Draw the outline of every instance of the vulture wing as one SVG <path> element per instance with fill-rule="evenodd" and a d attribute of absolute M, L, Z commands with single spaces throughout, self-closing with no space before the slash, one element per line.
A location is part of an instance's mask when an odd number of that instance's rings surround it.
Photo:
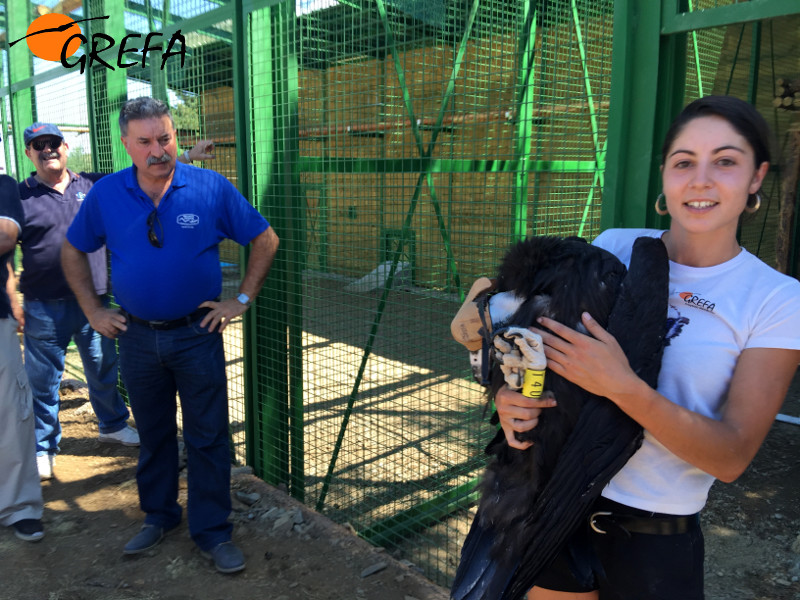
<path fill-rule="evenodd" d="M 606 398 L 589 395 L 577 422 L 560 455 L 553 474 L 544 487 L 521 537 L 529 541 L 505 595 L 496 598 L 521 598 L 534 585 L 536 578 L 555 556 L 572 533 L 589 517 L 592 505 L 604 487 L 640 446 L 643 434 L 640 426 Z M 636 240 L 628 272 L 622 284 L 617 301 L 609 317 L 608 331 L 617 339 L 635 372 L 653 388 L 657 385 L 666 330 L 669 266 L 665 247 L 659 239 L 643 237 Z M 575 564 L 576 575 L 585 579 L 591 577 L 590 564 Z"/>
<path fill-rule="evenodd" d="M 542 481 L 537 473 L 525 484 L 519 481 L 521 474 L 530 473 L 530 449 L 521 452 L 508 447 L 501 431 L 486 450 L 496 458 L 487 470 L 489 483 L 504 496 L 519 492 L 499 504 L 522 499 L 510 524 L 494 513 L 493 503 L 487 501 L 493 489 L 485 489 L 481 505 L 463 547 L 461 562 L 450 594 L 454 600 L 521 599 L 589 515 L 592 505 L 610 479 L 618 472 L 641 444 L 642 428 L 608 400 L 589 394 L 548 372 L 547 389 L 553 390 L 560 405 L 566 400 L 578 406 L 576 421 L 559 424 L 570 429 L 560 434 L 567 439 L 549 452 L 556 452 L 554 463 Z M 616 299 L 605 326 L 616 337 L 634 370 L 653 387 L 657 382 L 666 325 L 668 288 L 668 259 L 662 241 L 652 238 L 639 238 L 634 245 L 630 267 L 617 290 Z M 575 551 L 574 568 L 577 577 L 587 580 L 591 577 L 591 566 Z M 534 466 L 540 470 L 546 466 L 547 460 L 540 457 Z M 544 437 L 538 445 L 545 446 L 548 440 Z M 504 486 L 505 479 L 514 482 Z"/>

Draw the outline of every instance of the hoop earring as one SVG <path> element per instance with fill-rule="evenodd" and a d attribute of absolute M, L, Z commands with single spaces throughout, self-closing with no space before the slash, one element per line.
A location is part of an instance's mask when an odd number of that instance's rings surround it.
<path fill-rule="evenodd" d="M 755 198 L 755 202 L 754 206 L 750 206 L 749 198 L 745 208 L 745 212 L 752 214 L 758 211 L 761 206 L 762 200 L 760 194 L 758 192 L 753 195 Z"/>
<path fill-rule="evenodd" d="M 656 197 L 655 206 L 655 210 L 657 214 L 661 216 L 665 216 L 669 214 L 669 212 L 667 208 L 665 196 L 663 192 Z M 664 205 L 662 209 L 661 205 L 661 201 L 664 200 Z"/>

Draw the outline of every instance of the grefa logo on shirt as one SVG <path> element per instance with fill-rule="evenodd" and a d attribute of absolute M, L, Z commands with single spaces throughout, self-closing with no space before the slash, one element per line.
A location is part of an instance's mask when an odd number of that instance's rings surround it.
<path fill-rule="evenodd" d="M 82 192 L 77 192 L 76 194 L 76 198 L 78 202 L 80 202 L 84 200 L 86 196 L 86 194 Z"/>
<path fill-rule="evenodd" d="M 686 305 L 692 306 L 709 312 L 713 312 L 715 307 L 715 303 L 709 300 L 703 298 L 692 292 L 681 292 L 679 295 L 683 300 Z"/>
<path fill-rule="evenodd" d="M 193 228 L 199 224 L 199 216 L 194 214 L 185 213 L 178 215 L 176 220 L 177 224 L 183 228 Z"/>

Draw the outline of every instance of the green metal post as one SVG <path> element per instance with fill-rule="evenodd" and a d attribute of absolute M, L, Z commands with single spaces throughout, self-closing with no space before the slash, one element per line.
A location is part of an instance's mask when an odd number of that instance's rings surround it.
<path fill-rule="evenodd" d="M 757 103 L 757 96 L 759 73 L 761 51 L 762 23 L 761 21 L 752 22 L 751 58 L 750 56 L 750 69 L 748 85 L 748 102 L 755 106 Z"/>
<path fill-rule="evenodd" d="M 6 103 L 6 98 L 0 98 L 0 121 L 2 125 L 2 138 L 4 158 L 4 163 L 6 166 L 6 171 L 11 173 L 11 151 L 8 136 L 8 121 Z"/>
<path fill-rule="evenodd" d="M 686 54 L 687 46 L 687 33 L 678 33 L 661 39 L 658 75 L 658 86 L 656 90 L 656 109 L 654 117 L 653 134 L 654 144 L 653 153 L 650 159 L 650 176 L 649 186 L 643 204 L 647 211 L 646 226 L 652 228 L 668 228 L 669 217 L 657 215 L 654 206 L 656 197 L 661 193 L 661 146 L 671 122 L 684 106 L 685 96 L 687 60 Z"/>
<path fill-rule="evenodd" d="M 248 20 L 249 16 L 244 10 L 242 0 L 235 0 L 233 4 L 232 29 L 233 102 L 234 110 L 236 163 L 237 167 L 237 188 L 247 198 L 263 213 L 259 200 L 253 193 L 253 180 L 252 163 L 257 157 L 251 155 L 251 121 L 247 117 L 250 113 L 250 89 L 248 47 L 250 43 L 248 34 L 249 26 Z M 263 443 L 260 436 L 260 427 L 256 425 L 260 418 L 260 414 L 256 404 L 257 373 L 254 368 L 255 360 L 255 322 L 260 311 L 260 301 L 256 298 L 243 318 L 243 365 L 246 463 L 254 467 L 256 473 L 263 477 L 263 469 L 260 464 L 262 454 L 261 447 Z M 240 265 L 246 265 L 249 249 L 244 247 L 240 256 Z"/>
<path fill-rule="evenodd" d="M 95 95 L 95 88 L 91 72 L 86 74 L 85 83 L 85 90 L 88 122 L 89 124 L 89 134 L 91 153 L 92 170 L 95 172 L 102 172 L 103 162 L 101 159 L 101 141 L 100 128 L 95 126 L 99 121 L 99 117 L 93 99 Z"/>
<path fill-rule="evenodd" d="M 666 126 L 683 100 L 685 56 L 685 34 L 662 38 L 660 32 L 661 4 L 647 0 L 617 0 L 615 5 L 612 56 L 611 96 L 608 127 L 606 165 L 601 228 L 659 226 L 652 206 L 659 189 L 659 149 Z"/>
<path fill-rule="evenodd" d="M 30 169 L 30 164 L 24 152 L 25 148 L 22 131 L 36 120 L 36 111 L 33 87 L 17 90 L 10 93 L 10 106 L 12 129 L 14 136 L 14 176 L 20 180 Z M 18 40 L 26 35 L 27 29 L 32 20 L 31 3 L 26 0 L 8 0 L 6 5 L 7 37 L 8 41 Z M 14 83 L 25 79 L 33 75 L 32 55 L 24 40 L 8 48 L 8 61 L 9 83 L 10 90 Z"/>
<path fill-rule="evenodd" d="M 282 2 L 275 11 L 275 24 L 280 42 L 278 67 L 281 74 L 280 87 L 281 99 L 276 116 L 280 136 L 281 166 L 280 180 L 282 189 L 281 199 L 285 228 L 282 238 L 287 255 L 291 260 L 285 260 L 286 270 L 285 286 L 286 292 L 286 328 L 281 330 L 283 334 L 277 343 L 288 343 L 288 355 L 285 363 L 288 376 L 289 407 L 290 493 L 300 501 L 304 501 L 305 483 L 303 364 L 302 348 L 303 338 L 303 283 L 302 276 L 306 261 L 306 221 L 305 200 L 300 194 L 299 175 L 298 58 L 296 52 L 296 4 L 294 0 Z"/>
<path fill-rule="evenodd" d="M 150 75 L 151 89 L 151 96 L 168 103 L 166 71 L 160 69 L 162 57 L 162 50 L 158 50 L 148 53 L 148 66 Z M 151 0 L 145 0 L 145 6 L 148 23 L 148 31 L 155 32 L 158 30 Z M 170 4 L 169 0 L 165 0 L 161 12 L 161 29 L 163 30 L 169 23 L 169 10 Z"/>
<path fill-rule="evenodd" d="M 248 46 L 241 49 L 243 62 L 249 58 L 251 79 L 247 89 L 259 91 L 251 97 L 252 111 L 243 111 L 243 115 L 253 115 L 252 136 L 238 146 L 248 147 L 252 153 L 254 190 L 253 196 L 281 239 L 281 248 L 261 296 L 269 299 L 263 306 L 258 302 L 252 321 L 257 320 L 257 327 L 251 327 L 252 343 L 248 343 L 248 354 L 259 348 L 259 369 L 252 368 L 254 360 L 249 363 L 248 380 L 254 382 L 259 401 L 266 403 L 258 411 L 261 416 L 251 432 L 258 453 L 252 457 L 257 472 L 268 482 L 287 484 L 292 495 L 302 501 L 304 493 L 302 346 L 302 272 L 305 262 L 305 204 L 300 195 L 297 169 L 299 153 L 299 134 L 297 106 L 298 69 L 294 36 L 295 5 L 292 0 L 251 13 Z"/>
<path fill-rule="evenodd" d="M 694 56 L 698 90 L 701 97 L 705 95 L 704 90 L 702 72 L 700 61 L 700 54 L 698 44 L 697 31 L 691 31 L 692 41 L 692 45 Z M 692 0 L 688 0 L 688 8 L 690 12 L 693 12 L 693 4 Z"/>
<path fill-rule="evenodd" d="M 0 97 L 0 125 L 1 129 L 0 134 L 2 138 L 4 162 L 6 166 L 6 172 L 11 173 L 15 171 L 12 165 L 12 157 L 11 148 L 9 140 L 9 132 L 8 111 L 5 97 Z M 4 81 L 3 72 L 4 68 L 3 61 L 0 61 L 0 86 Z"/>
<path fill-rule="evenodd" d="M 757 98 L 759 74 L 761 50 L 762 24 L 759 20 L 752 23 L 751 47 L 748 82 L 747 101 L 754 106 L 757 104 Z M 766 222 L 764 221 L 755 251 L 758 253 L 761 248 Z M 737 238 L 741 240 L 742 226 L 741 221 L 737 228 Z M 768 215 L 769 211 L 769 205 L 762 213 Z"/>
<path fill-rule="evenodd" d="M 93 154 L 97 154 L 97 167 L 103 171 L 115 171 L 130 166 L 131 162 L 121 141 L 118 122 L 120 105 L 127 99 L 127 75 L 124 69 L 109 70 L 99 65 L 86 72 L 87 84 L 88 106 L 92 107 L 90 112 Z M 87 4 L 88 17 L 97 17 L 108 16 L 108 19 L 87 22 L 90 37 L 93 32 L 100 31 L 119 41 L 126 35 L 124 19 L 125 7 L 125 0 L 96 0 Z"/>
<path fill-rule="evenodd" d="M 531 154 L 531 146 L 533 123 L 534 83 L 536 27 L 537 12 L 531 0 L 525 0 L 523 26 L 517 48 L 517 56 L 518 74 L 516 94 L 516 103 L 517 123 L 515 129 L 515 158 L 517 162 L 515 176 L 512 216 L 512 240 L 524 240 L 528 232 L 528 189 Z"/>
<path fill-rule="evenodd" d="M 330 177 L 326 170 L 321 177 L 322 183 L 319 191 L 317 212 L 318 216 L 317 237 L 318 241 L 319 267 L 322 272 L 328 272 L 328 251 L 329 247 L 328 239 L 330 215 L 328 190 Z M 322 71 L 322 121 L 323 131 L 326 131 L 329 123 L 330 99 L 329 71 L 327 64 Z M 329 150 L 330 136 L 322 136 L 322 160 L 326 165 L 331 159 Z"/>
<path fill-rule="evenodd" d="M 577 8 L 576 0 L 572 0 L 572 14 L 583 73 L 584 84 L 589 112 L 590 123 L 595 154 L 596 166 L 595 176 L 587 200 L 582 218 L 580 223 L 578 236 L 582 236 L 586 225 L 595 188 L 599 184 L 601 190 L 604 184 L 603 165 L 605 158 L 605 144 L 601 150 L 599 139 L 600 135 L 597 120 L 596 109 L 587 60 L 587 55 Z"/>
<path fill-rule="evenodd" d="M 684 33 L 705 28 L 722 27 L 732 24 L 766 20 L 799 13 L 797 0 L 752 0 L 748 2 L 731 2 L 726 5 L 709 7 L 692 12 L 688 12 L 687 0 L 661 0 L 663 8 L 662 33 L 666 35 L 680 32 Z"/>
<path fill-rule="evenodd" d="M 382 55 L 379 62 L 380 70 L 379 89 L 380 91 L 378 96 L 380 104 L 378 112 L 379 118 L 379 122 L 383 122 L 386 118 L 386 89 L 387 63 L 386 54 Z M 387 228 L 387 216 L 384 210 L 378 210 L 378 232 L 380 236 Z M 386 138 L 381 138 L 380 149 L 380 159 L 385 160 L 387 156 L 387 145 Z M 376 264 L 386 260 L 382 253 L 382 244 L 377 244 Z M 380 181 L 380 190 L 386 190 L 386 174 L 383 170 L 379 175 Z M 405 241 L 401 239 L 399 242 L 402 245 Z"/>

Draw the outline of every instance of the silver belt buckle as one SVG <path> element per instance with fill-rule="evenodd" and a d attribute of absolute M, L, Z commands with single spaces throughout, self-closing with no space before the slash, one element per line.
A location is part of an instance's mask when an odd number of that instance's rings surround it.
<path fill-rule="evenodd" d="M 603 511 L 599 511 L 592 513 L 589 520 L 590 522 L 590 527 L 596 532 L 600 534 L 607 534 L 607 532 L 599 528 L 595 522 L 596 517 L 601 516 L 611 516 L 613 512 Z"/>

